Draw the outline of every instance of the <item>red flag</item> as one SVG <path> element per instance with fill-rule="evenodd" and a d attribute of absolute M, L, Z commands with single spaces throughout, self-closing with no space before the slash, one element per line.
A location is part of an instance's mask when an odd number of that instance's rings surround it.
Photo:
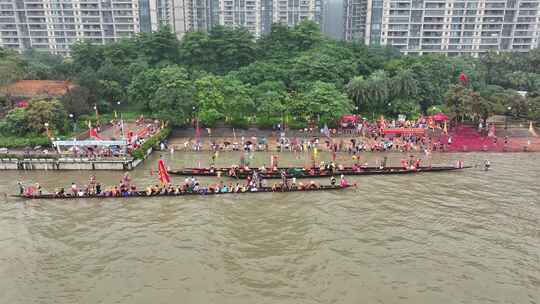
<path fill-rule="evenodd" d="M 160 181 L 163 184 L 169 184 L 170 182 L 170 177 L 168 173 L 163 160 L 161 158 L 158 162 L 158 173 Z"/>
<path fill-rule="evenodd" d="M 100 139 L 99 134 L 98 136 L 97 129 L 95 128 L 91 128 L 89 131 L 89 137 L 91 137 L 95 138 Z"/>
<path fill-rule="evenodd" d="M 467 75 L 463 72 L 462 71 L 459 77 L 459 80 L 465 84 L 467 84 L 468 80 L 469 80 Z"/>

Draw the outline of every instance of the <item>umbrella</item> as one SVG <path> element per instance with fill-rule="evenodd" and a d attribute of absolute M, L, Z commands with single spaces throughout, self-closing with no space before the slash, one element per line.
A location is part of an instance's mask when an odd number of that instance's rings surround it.
<path fill-rule="evenodd" d="M 448 121 L 448 116 L 442 113 L 438 113 L 434 115 L 433 114 L 433 119 L 436 121 Z"/>

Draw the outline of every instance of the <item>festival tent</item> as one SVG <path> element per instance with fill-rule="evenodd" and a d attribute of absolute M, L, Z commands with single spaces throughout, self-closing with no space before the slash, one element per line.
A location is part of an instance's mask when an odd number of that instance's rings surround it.
<path fill-rule="evenodd" d="M 343 127 L 352 127 L 357 123 L 359 122 L 359 117 L 356 115 L 348 114 L 350 115 L 343 115 L 340 120 L 340 125 Z"/>
<path fill-rule="evenodd" d="M 350 114 L 348 115 L 343 115 L 340 120 L 342 121 L 340 122 L 354 122 L 352 123 L 358 122 L 359 118 L 357 115 Z"/>

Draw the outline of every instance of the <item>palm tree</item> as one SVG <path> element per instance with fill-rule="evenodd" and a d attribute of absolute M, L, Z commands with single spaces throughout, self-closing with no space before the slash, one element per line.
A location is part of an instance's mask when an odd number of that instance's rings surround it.
<path fill-rule="evenodd" d="M 418 83 L 415 78 L 413 72 L 410 70 L 400 70 L 391 80 L 392 84 L 391 85 L 392 96 L 398 98 L 406 98 L 417 94 L 418 88 Z"/>
<path fill-rule="evenodd" d="M 355 104 L 356 107 L 360 108 L 363 101 L 364 103 L 367 99 L 368 93 L 367 81 L 361 76 L 357 76 L 352 79 L 349 82 L 346 87 L 347 92 L 352 99 L 354 100 Z"/>

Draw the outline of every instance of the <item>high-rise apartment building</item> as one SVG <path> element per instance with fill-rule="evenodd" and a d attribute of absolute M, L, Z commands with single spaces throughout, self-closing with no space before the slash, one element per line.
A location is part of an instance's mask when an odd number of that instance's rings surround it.
<path fill-rule="evenodd" d="M 350 41 L 364 41 L 365 37 L 367 21 L 368 10 L 367 6 L 369 1 L 363 0 L 344 0 L 343 5 L 344 23 L 343 30 L 344 28 L 343 39 Z"/>
<path fill-rule="evenodd" d="M 171 29 L 180 39 L 186 32 L 197 30 L 208 30 L 211 26 L 219 21 L 214 15 L 219 0 L 139 0 L 142 8 L 140 13 L 141 17 L 141 32 L 157 31 L 161 25 L 168 25 Z M 149 5 L 144 5 L 145 1 Z M 147 16 L 149 18 L 142 18 Z"/>
<path fill-rule="evenodd" d="M 218 16 L 219 20 L 218 24 L 227 26 L 240 27 L 244 27 L 250 31 L 253 35 L 258 36 L 262 35 L 263 29 L 262 25 L 265 15 L 263 10 L 268 9 L 264 6 L 265 2 L 260 0 L 219 0 L 219 5 Z"/>
<path fill-rule="evenodd" d="M 138 0 L 10 0 L 0 0 L 0 46 L 20 50 L 31 48 L 48 50 L 54 53 L 66 55 L 71 44 L 78 40 L 86 40 L 97 43 L 104 43 L 124 37 L 128 37 L 140 31 L 139 12 L 139 4 Z"/>
<path fill-rule="evenodd" d="M 31 48 L 44 49 L 57 54 L 66 55 L 69 51 L 69 46 L 80 39 L 96 43 L 105 43 L 132 36 L 137 33 L 155 31 L 162 25 L 168 25 L 180 38 L 188 31 L 207 30 L 216 25 L 244 27 L 257 37 L 269 32 L 273 23 L 280 23 L 292 26 L 303 20 L 321 20 L 321 0 L 0 0 L 0 46 L 20 50 Z"/>
<path fill-rule="evenodd" d="M 450 55 L 467 54 L 475 56 L 490 49 L 501 50 L 527 51 L 538 46 L 540 8 L 538 0 L 478 0 L 474 1 L 452 0 L 345 0 L 350 13 L 345 16 L 345 38 L 349 40 L 359 40 L 369 44 L 391 45 L 408 54 L 421 54 L 434 52 L 445 53 Z M 363 8 L 367 8 L 365 14 Z"/>
<path fill-rule="evenodd" d="M 269 32 L 273 23 L 278 23 L 293 26 L 304 20 L 310 20 L 321 21 L 321 0 L 219 0 L 219 5 L 218 16 L 219 20 L 217 24 L 228 26 L 241 26 L 247 28 L 256 38 Z"/>

